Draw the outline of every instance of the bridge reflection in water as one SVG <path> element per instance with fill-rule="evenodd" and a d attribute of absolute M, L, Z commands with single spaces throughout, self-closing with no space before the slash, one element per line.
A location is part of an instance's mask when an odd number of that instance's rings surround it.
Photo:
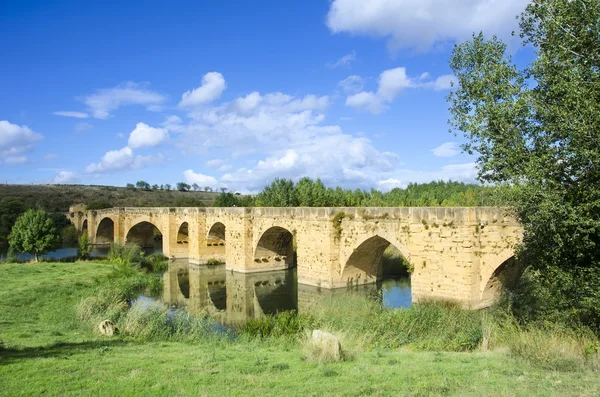
<path fill-rule="evenodd" d="M 210 266 L 193 264 L 184 259 L 169 262 L 169 269 L 164 275 L 163 302 L 171 306 L 181 308 L 193 313 L 207 313 L 221 323 L 226 324 L 238 323 L 287 310 L 296 310 L 301 313 L 309 312 L 314 305 L 324 296 L 342 295 L 348 293 L 362 294 L 366 298 L 378 300 L 384 307 L 410 307 L 411 301 L 410 279 L 388 280 L 382 283 L 357 286 L 332 290 L 298 284 L 296 269 L 289 269 L 269 272 L 251 273 L 234 272 L 226 270 L 224 265 L 218 266 Z"/>

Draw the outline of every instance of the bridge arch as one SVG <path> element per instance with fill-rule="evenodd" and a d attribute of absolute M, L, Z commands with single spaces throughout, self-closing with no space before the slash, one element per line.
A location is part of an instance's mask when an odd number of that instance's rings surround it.
<path fill-rule="evenodd" d="M 177 233 L 177 238 L 176 240 L 178 256 L 189 256 L 190 245 L 189 242 L 189 224 L 186 220 L 180 224 Z"/>
<path fill-rule="evenodd" d="M 152 248 L 159 245 L 163 247 L 164 242 L 163 239 L 163 235 L 159 228 L 153 223 L 146 221 L 141 221 L 132 226 L 127 232 L 125 242 L 128 243 L 133 243 L 138 245 L 143 248 Z"/>
<path fill-rule="evenodd" d="M 480 300 L 477 307 L 482 308 L 490 306 L 497 302 L 502 289 L 513 287 L 522 274 L 524 269 L 515 259 L 515 254 L 513 249 L 505 249 L 482 267 L 480 285 Z"/>
<path fill-rule="evenodd" d="M 378 234 L 359 240 L 352 252 L 348 255 L 346 261 L 342 262 L 341 277 L 342 281 L 349 285 L 354 285 L 372 283 L 379 281 L 383 277 L 384 263 L 384 253 L 389 248 L 393 248 L 395 252 L 400 256 L 400 261 L 406 264 L 409 259 L 406 248 L 396 238 L 388 236 L 384 237 Z"/>
<path fill-rule="evenodd" d="M 96 232 L 96 236 L 95 243 L 98 244 L 109 244 L 114 242 L 114 222 L 112 218 L 107 216 L 102 218 L 98 224 Z"/>
<path fill-rule="evenodd" d="M 275 267 L 292 267 L 295 263 L 294 235 L 288 230 L 279 226 L 273 226 L 263 232 L 259 240 L 255 249 L 254 258 L 255 262 Z"/>
<path fill-rule="evenodd" d="M 221 222 L 215 222 L 210 228 L 206 239 L 207 251 L 207 255 L 213 258 L 220 260 L 225 260 L 226 256 L 226 226 Z"/>
<path fill-rule="evenodd" d="M 86 219 L 84 219 L 82 223 L 81 232 L 82 234 L 87 233 L 88 233 L 88 220 Z"/>

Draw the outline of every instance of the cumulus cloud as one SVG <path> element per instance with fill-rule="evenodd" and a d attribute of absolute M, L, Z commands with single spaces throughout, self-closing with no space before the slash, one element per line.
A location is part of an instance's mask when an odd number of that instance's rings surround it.
<path fill-rule="evenodd" d="M 345 55 L 338 59 L 334 62 L 327 63 L 326 66 L 327 67 L 331 69 L 336 68 L 343 66 L 350 66 L 351 63 L 356 60 L 356 54 L 354 50 L 350 53 Z"/>
<path fill-rule="evenodd" d="M 461 41 L 469 38 L 473 32 L 483 31 L 487 35 L 495 34 L 503 38 L 509 38 L 511 33 L 517 27 L 516 15 L 523 11 L 529 0 L 371 0 L 367 3 L 363 0 L 332 0 L 326 23 L 333 33 L 345 33 L 375 37 L 388 38 L 388 45 L 391 50 L 410 48 L 422 51 L 430 50 L 438 43 Z"/>
<path fill-rule="evenodd" d="M 377 95 L 371 92 L 360 92 L 350 96 L 346 98 L 346 106 L 357 108 L 364 109 L 374 114 L 378 114 L 384 111 L 386 107 L 383 103 L 383 100 Z"/>
<path fill-rule="evenodd" d="M 203 76 L 201 86 L 191 91 L 188 91 L 183 94 L 179 106 L 182 107 L 192 107 L 200 105 L 204 105 L 212 102 L 220 97 L 222 93 L 226 88 L 226 83 L 224 78 L 221 73 L 215 72 L 209 72 Z"/>
<path fill-rule="evenodd" d="M 338 83 L 339 87 L 343 90 L 345 94 L 353 94 L 362 91 L 364 87 L 364 81 L 361 76 L 356 75 L 352 75 Z"/>
<path fill-rule="evenodd" d="M 214 177 L 207 175 L 196 173 L 193 170 L 189 169 L 183 172 L 186 183 L 190 184 L 197 184 L 200 186 L 210 186 L 215 187 L 219 185 L 217 181 Z"/>
<path fill-rule="evenodd" d="M 434 156 L 441 157 L 451 157 L 455 156 L 460 153 L 460 148 L 456 142 L 447 142 L 433 149 L 432 150 Z"/>
<path fill-rule="evenodd" d="M 161 128 L 154 128 L 144 123 L 140 122 L 130 134 L 128 142 L 128 146 L 134 149 L 144 147 L 153 147 L 163 143 L 169 139 L 169 134 L 167 129 Z"/>
<path fill-rule="evenodd" d="M 134 155 L 133 150 L 129 147 L 125 147 L 119 150 L 114 150 L 106 152 L 101 158 L 100 162 L 89 164 L 85 170 L 88 173 L 97 173 L 95 174 L 110 172 L 135 169 L 138 169 L 146 165 L 158 162 L 163 158 L 160 155 L 156 156 L 146 156 Z"/>
<path fill-rule="evenodd" d="M 128 82 L 109 89 L 100 89 L 94 94 L 85 97 L 81 100 L 88 106 L 89 110 L 94 118 L 103 119 L 107 119 L 112 115 L 109 113 L 115 110 L 122 106 L 131 105 L 143 105 L 149 110 L 153 111 L 158 110 L 160 105 L 166 100 L 166 97 L 156 92 L 151 91 L 147 89 L 148 84 L 144 84 Z"/>
<path fill-rule="evenodd" d="M 27 159 L 22 154 L 32 149 L 35 143 L 43 139 L 43 135 L 33 131 L 25 125 L 21 126 L 11 123 L 6 120 L 0 120 L 0 158 L 4 163 L 15 164 L 25 162 Z"/>
<path fill-rule="evenodd" d="M 456 78 L 452 75 L 443 75 L 434 80 L 430 80 L 430 75 L 426 72 L 421 74 L 419 78 L 412 78 L 408 76 L 406 68 L 402 67 L 397 68 L 386 70 L 381 73 L 378 80 L 378 89 L 376 93 L 369 91 L 361 91 L 348 96 L 346 100 L 346 106 L 362 109 L 366 110 L 374 114 L 378 114 L 384 111 L 387 107 L 386 103 L 390 103 L 403 91 L 409 89 L 429 89 L 437 91 L 451 89 L 451 84 Z"/>
<path fill-rule="evenodd" d="M 87 113 L 75 111 L 57 111 L 52 114 L 65 117 L 79 118 L 84 119 L 84 118 L 88 118 L 89 116 Z"/>
<path fill-rule="evenodd" d="M 56 176 L 53 179 L 51 183 L 56 184 L 71 184 L 77 182 L 79 179 L 76 173 L 69 171 L 64 170 L 59 172 L 58 172 Z"/>

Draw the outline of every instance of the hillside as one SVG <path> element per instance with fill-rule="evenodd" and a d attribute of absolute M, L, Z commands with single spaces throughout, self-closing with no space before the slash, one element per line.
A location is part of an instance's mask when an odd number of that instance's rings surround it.
<path fill-rule="evenodd" d="M 133 190 L 123 187 L 87 185 L 0 185 L 0 201 L 6 197 L 13 197 L 17 199 L 26 207 L 39 207 L 51 212 L 67 212 L 72 204 L 81 203 L 98 207 L 112 207 L 135 206 L 141 207 L 156 206 L 211 206 L 219 193 L 213 192 L 199 192 L 191 191 L 187 192 L 159 190 L 155 191 L 146 191 L 138 189 Z"/>

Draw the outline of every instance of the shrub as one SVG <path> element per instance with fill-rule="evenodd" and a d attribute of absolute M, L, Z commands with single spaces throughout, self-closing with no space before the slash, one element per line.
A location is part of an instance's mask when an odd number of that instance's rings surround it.
<path fill-rule="evenodd" d="M 133 275 L 141 269 L 141 267 L 144 255 L 140 247 L 134 244 L 129 244 L 111 243 L 109 250 L 108 259 L 110 263 L 114 265 L 113 276 L 129 276 Z"/>
<path fill-rule="evenodd" d="M 92 249 L 92 247 L 89 241 L 88 233 L 84 232 L 79 236 L 77 240 L 78 246 L 78 257 L 84 259 L 88 259 L 90 256 Z"/>

